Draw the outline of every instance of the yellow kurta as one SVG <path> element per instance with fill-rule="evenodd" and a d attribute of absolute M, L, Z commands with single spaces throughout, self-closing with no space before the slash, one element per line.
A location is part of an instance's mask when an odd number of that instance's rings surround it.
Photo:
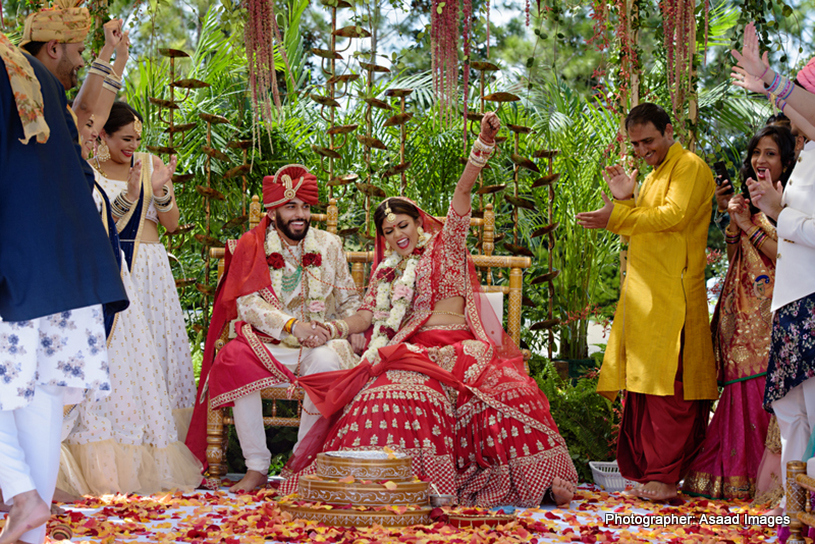
<path fill-rule="evenodd" d="M 607 228 L 611 232 L 630 237 L 628 252 L 628 267 L 599 378 L 598 392 L 613 399 L 620 390 L 663 396 L 674 395 L 674 383 L 681 349 L 683 353 L 683 383 L 685 400 L 717 399 L 718 392 L 705 286 L 706 247 L 714 185 L 711 171 L 699 157 L 685 149 L 677 142 L 672 145 L 662 163 L 646 177 L 636 201 L 616 201 Z"/>

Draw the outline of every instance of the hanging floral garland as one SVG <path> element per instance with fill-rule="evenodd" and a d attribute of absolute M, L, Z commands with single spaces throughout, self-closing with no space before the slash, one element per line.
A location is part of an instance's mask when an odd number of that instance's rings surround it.
<path fill-rule="evenodd" d="M 667 59 L 667 72 L 668 86 L 670 90 L 674 117 L 678 120 L 685 101 L 692 92 L 692 80 L 693 58 L 696 48 L 696 37 L 695 0 L 661 0 L 660 5 L 663 20 L 664 36 L 664 43 Z M 705 0 L 704 5 L 705 27 L 705 44 L 707 40 L 709 13 L 709 1 Z"/>
<path fill-rule="evenodd" d="M 448 123 L 457 106 L 458 74 L 458 65 L 459 9 L 458 0 L 433 0 L 431 16 L 431 41 L 433 86 L 434 92 L 438 102 L 440 117 L 443 123 Z M 472 0 L 463 0 L 468 4 Z"/>
<path fill-rule="evenodd" d="M 253 107 L 257 116 L 268 123 L 272 121 L 272 107 L 268 92 L 271 90 L 275 106 L 280 109 L 281 105 L 275 69 L 274 54 L 274 33 L 276 29 L 274 6 L 274 0 L 244 0 L 244 6 L 247 11 L 247 19 L 244 25 L 245 44 L 250 87 L 252 98 Z"/>

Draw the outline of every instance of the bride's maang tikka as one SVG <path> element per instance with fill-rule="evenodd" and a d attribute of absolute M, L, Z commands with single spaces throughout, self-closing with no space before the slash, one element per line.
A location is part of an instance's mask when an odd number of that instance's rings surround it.
<path fill-rule="evenodd" d="M 395 215 L 392 211 L 389 204 L 389 200 L 385 200 L 385 206 L 386 220 L 392 223 L 395 223 L 396 219 Z"/>

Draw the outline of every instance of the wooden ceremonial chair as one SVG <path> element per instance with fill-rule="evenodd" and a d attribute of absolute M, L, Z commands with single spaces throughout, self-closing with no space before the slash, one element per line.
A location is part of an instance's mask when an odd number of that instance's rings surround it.
<path fill-rule="evenodd" d="M 471 218 L 471 227 L 478 229 L 483 254 L 473 255 L 474 263 L 478 269 L 488 271 L 487 277 L 491 278 L 493 268 L 509 269 L 509 285 L 494 285 L 490 282 L 482 287 L 497 316 L 503 316 L 503 298 L 506 297 L 508 305 L 507 320 L 507 332 L 516 343 L 520 344 L 523 270 L 531 266 L 531 259 L 527 257 L 493 255 L 495 232 L 495 219 L 492 205 L 488 203 L 482 218 Z M 226 409 L 211 409 L 208 398 L 207 447 L 206 455 L 209 466 L 209 479 L 220 481 L 226 472 L 225 453 L 228 434 L 224 432 L 225 425 L 234 425 L 234 421 Z M 296 387 L 292 396 L 288 396 L 288 386 L 282 385 L 261 390 L 261 399 L 272 401 L 272 415 L 264 418 L 264 426 L 299 427 L 304 391 Z M 373 262 L 374 251 L 362 252 L 346 252 L 347 261 L 351 264 L 351 274 L 361 296 L 364 292 L 366 279 L 370 272 L 367 268 Z M 337 234 L 338 210 L 336 200 L 331 198 L 325 214 L 311 214 L 311 222 L 325 222 L 327 232 Z M 249 219 L 250 229 L 258 225 L 262 217 L 261 207 L 258 196 L 253 196 L 250 206 Z M 278 415 L 278 401 L 296 402 L 296 416 L 284 417 Z M 210 256 L 218 260 L 218 280 L 223 275 L 225 248 L 210 248 Z M 235 333 L 230 323 L 216 342 L 216 351 L 223 347 Z M 529 350 L 523 350 L 525 360 L 530 357 Z M 502 296 L 495 297 L 490 295 L 498 293 Z M 443 222 L 447 218 L 438 218 Z"/>
<path fill-rule="evenodd" d="M 812 511 L 810 494 L 815 492 L 815 479 L 808 477 L 806 463 L 801 461 L 790 461 L 784 469 L 787 471 L 785 495 L 786 495 L 786 513 L 789 517 L 788 527 L 791 532 L 786 544 L 805 544 L 802 534 L 804 526 L 815 527 L 815 512 Z M 766 520 L 759 524 L 767 524 Z"/>

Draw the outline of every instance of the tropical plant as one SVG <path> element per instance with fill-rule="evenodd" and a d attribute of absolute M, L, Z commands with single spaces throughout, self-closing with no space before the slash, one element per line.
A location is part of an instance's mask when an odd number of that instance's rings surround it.
<path fill-rule="evenodd" d="M 533 96 L 535 143 L 537 148 L 554 149 L 560 151 L 554 160 L 553 171 L 561 175 L 555 189 L 554 220 L 559 225 L 555 231 L 554 266 L 561 272 L 554 281 L 554 299 L 555 317 L 563 321 L 557 329 L 560 344 L 559 357 L 570 359 L 584 359 L 588 356 L 587 333 L 591 312 L 604 285 L 599 279 L 602 272 L 617 265 L 618 238 L 604 230 L 590 230 L 577 225 L 575 217 L 577 213 L 594 209 L 603 204 L 599 194 L 605 186 L 602 177 L 602 167 L 617 161 L 618 119 L 614 113 L 602 105 L 597 98 L 584 99 L 565 85 L 552 83 Z M 535 277 L 548 271 L 545 265 L 549 250 L 542 238 L 528 240 L 536 255 L 532 268 L 526 275 L 525 293 L 537 306 L 525 311 L 528 320 L 545 320 L 546 292 L 527 284 Z M 548 336 L 540 332 L 529 332 L 524 336 L 532 346 L 538 347 L 548 340 Z M 521 222 L 521 229 L 528 233 L 546 222 L 541 217 L 529 222 Z M 532 192 L 540 210 L 547 209 L 546 192 Z"/>

